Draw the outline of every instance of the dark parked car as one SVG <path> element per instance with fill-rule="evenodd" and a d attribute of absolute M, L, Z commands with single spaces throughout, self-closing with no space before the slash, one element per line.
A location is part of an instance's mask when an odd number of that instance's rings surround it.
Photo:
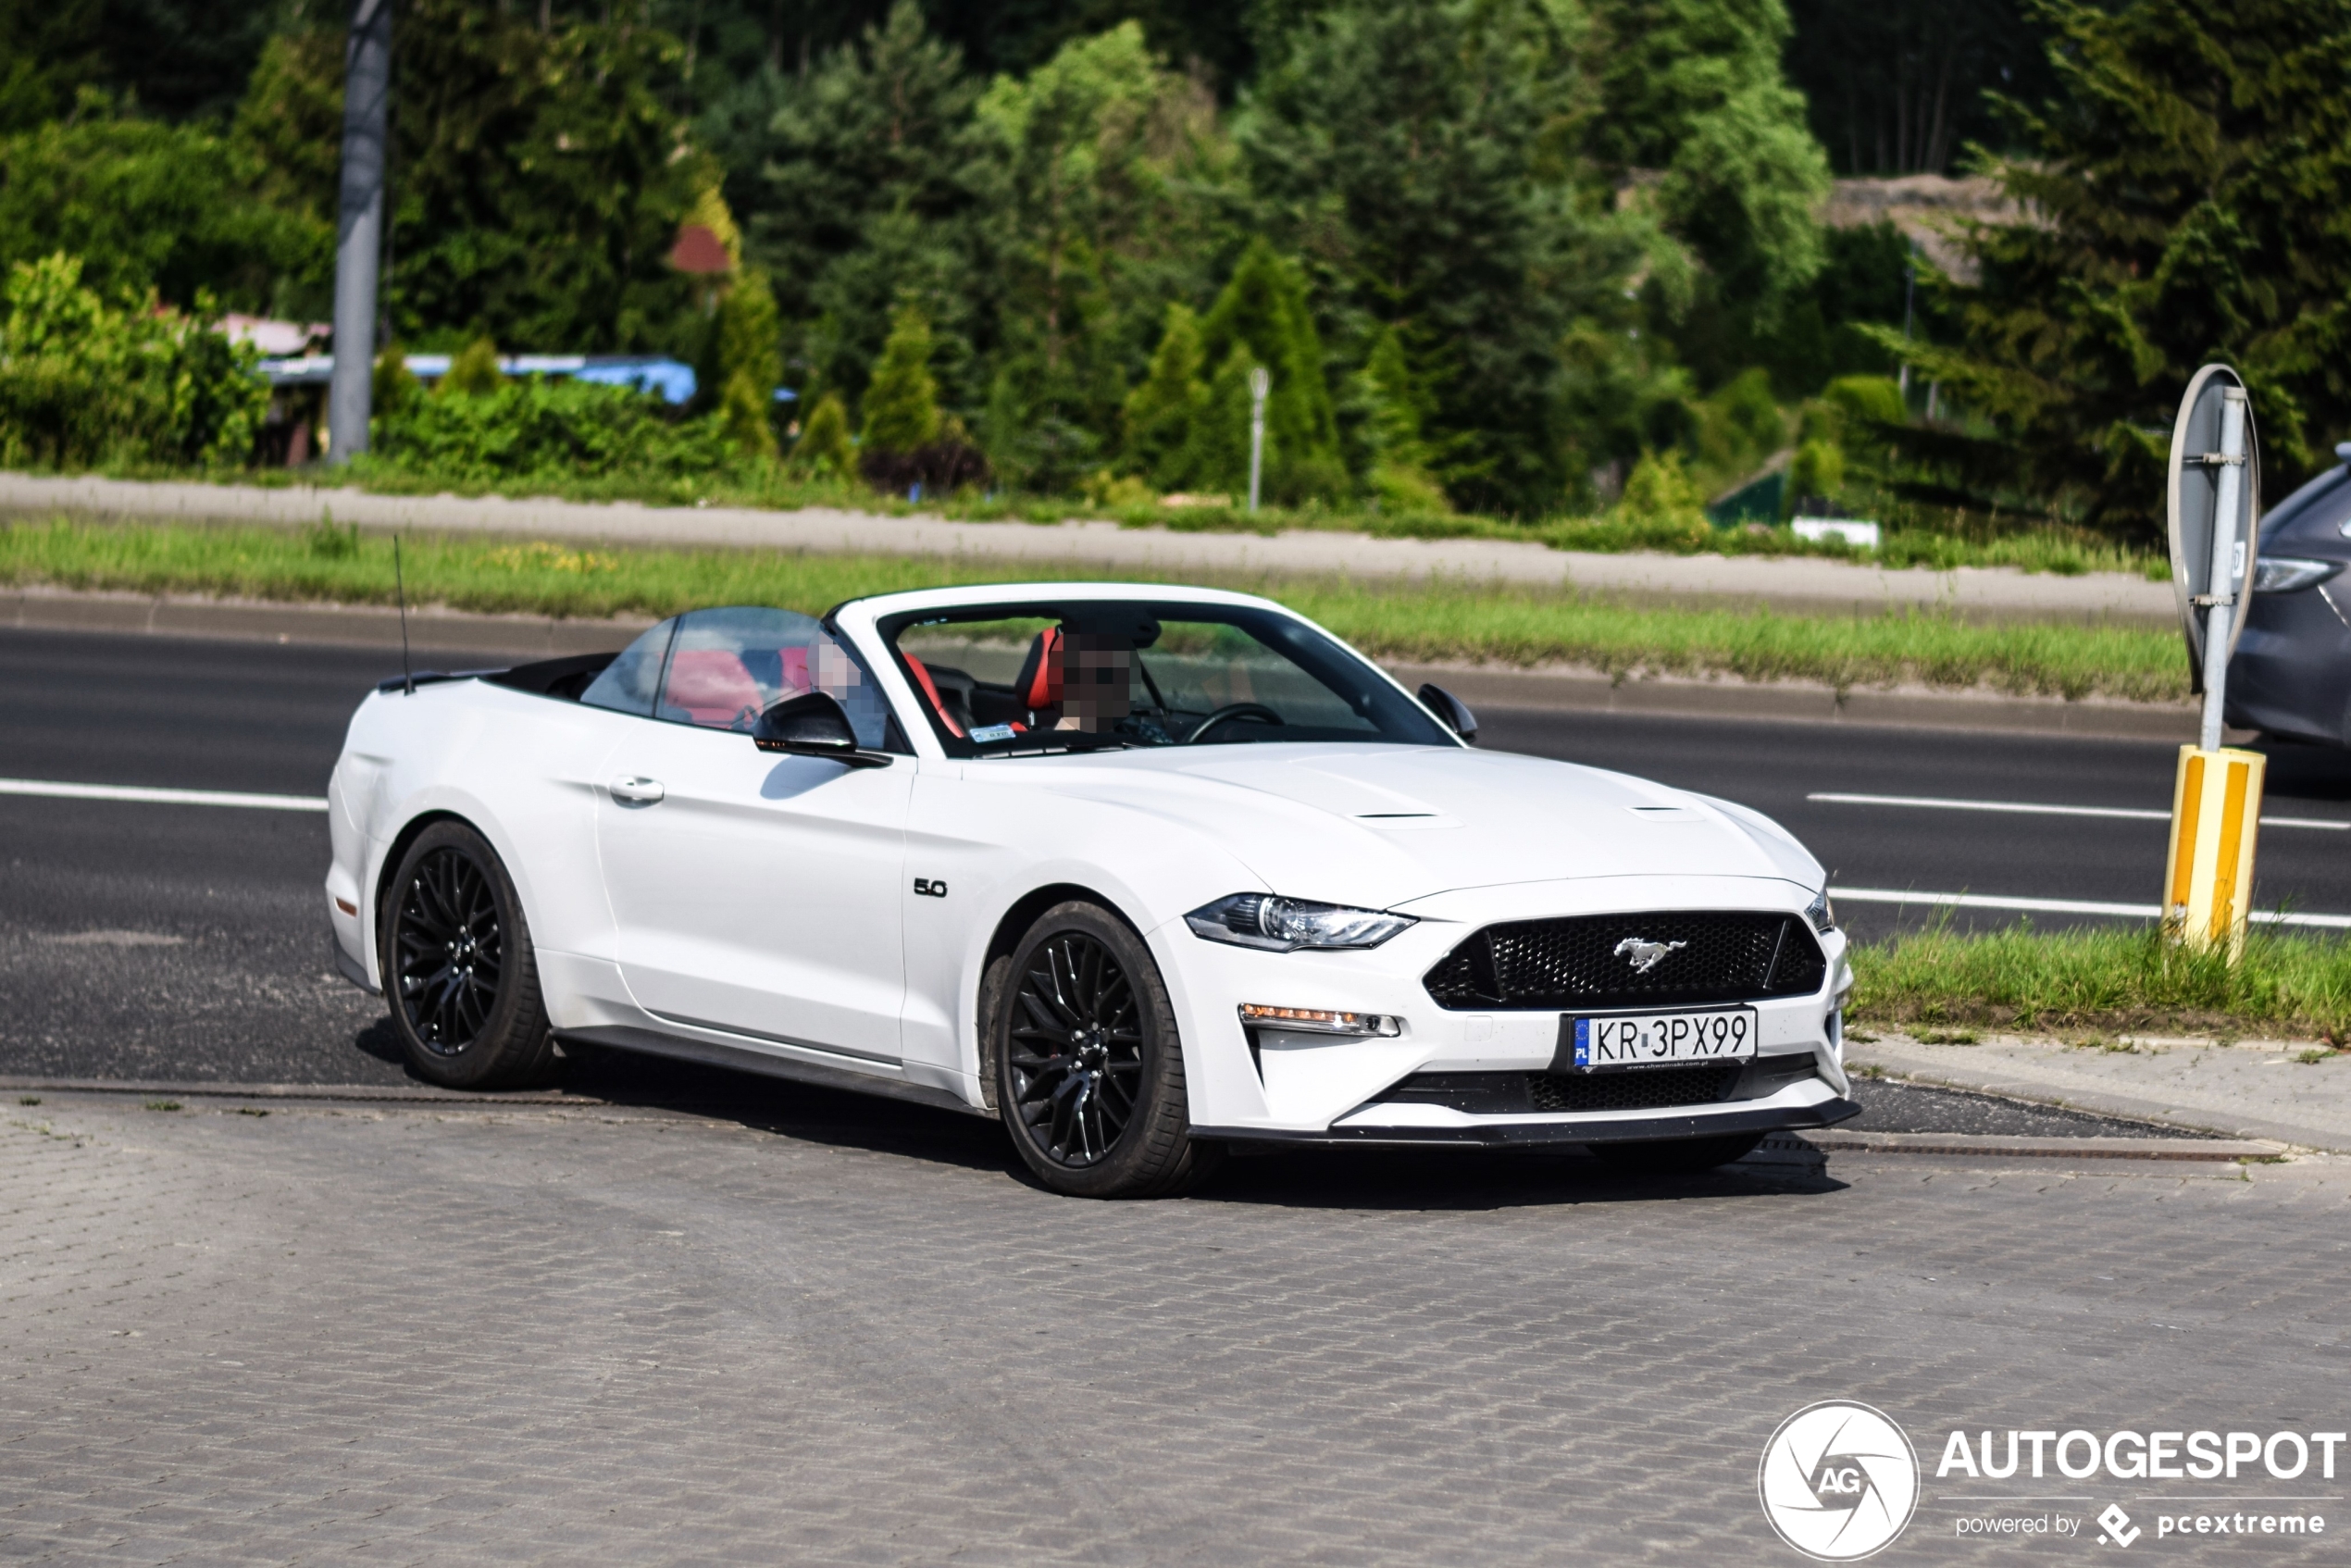
<path fill-rule="evenodd" d="M 2335 449 L 2344 463 L 2311 480 L 2268 513 L 2261 522 L 2258 571 L 2247 622 L 2233 662 L 2228 684 L 2227 722 L 2233 727 L 2257 728 L 2276 739 L 2351 747 L 2351 442 Z"/>

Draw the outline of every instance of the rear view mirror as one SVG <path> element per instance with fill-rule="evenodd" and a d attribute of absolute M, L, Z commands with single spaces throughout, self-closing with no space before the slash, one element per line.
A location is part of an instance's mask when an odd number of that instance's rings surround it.
<path fill-rule="evenodd" d="M 1416 693 L 1422 703 L 1465 741 L 1474 741 L 1479 728 L 1472 709 L 1445 689 L 1434 684 L 1424 684 Z"/>
<path fill-rule="evenodd" d="M 765 752 L 828 758 L 854 767 L 889 766 L 892 761 L 888 753 L 861 750 L 845 709 L 834 697 L 820 691 L 810 691 L 788 699 L 766 709 L 753 724 L 751 734 L 756 747 Z"/>

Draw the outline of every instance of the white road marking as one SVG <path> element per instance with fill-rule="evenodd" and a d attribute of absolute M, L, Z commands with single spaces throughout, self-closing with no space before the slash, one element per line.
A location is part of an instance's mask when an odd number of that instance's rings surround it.
<path fill-rule="evenodd" d="M 2159 905 L 1938 892 L 1832 887 L 1831 899 L 1860 903 L 1916 904 L 1960 908 L 1977 908 L 2020 912 L 2086 915 L 2153 920 L 2162 916 Z M 2351 915 L 2254 910 L 2248 919 L 2257 924 L 2351 930 Z"/>
<path fill-rule="evenodd" d="M 323 813 L 329 808 L 326 798 L 259 793 L 85 784 L 44 780 L 0 778 L 0 795 L 8 795 Z"/>
<path fill-rule="evenodd" d="M 1980 801 L 1952 798 L 1909 797 L 1854 793 L 1821 792 L 1806 796 L 1811 802 L 2016 814 L 2162 821 L 2170 820 L 2170 811 Z M 2351 831 L 2351 821 L 2273 816 L 2262 816 L 2261 827 L 2342 831 Z"/>

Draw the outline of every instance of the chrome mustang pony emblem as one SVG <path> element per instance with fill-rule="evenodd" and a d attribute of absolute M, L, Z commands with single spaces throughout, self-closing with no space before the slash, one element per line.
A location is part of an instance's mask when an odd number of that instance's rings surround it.
<path fill-rule="evenodd" d="M 1614 956 L 1627 959 L 1636 974 L 1646 974 L 1673 952 L 1687 946 L 1686 941 L 1656 942 L 1638 938 L 1626 938 L 1614 948 Z"/>

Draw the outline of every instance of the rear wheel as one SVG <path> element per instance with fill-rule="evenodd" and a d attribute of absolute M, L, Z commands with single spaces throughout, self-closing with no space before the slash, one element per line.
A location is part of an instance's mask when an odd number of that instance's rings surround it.
<path fill-rule="evenodd" d="M 554 1069 L 554 1047 L 539 985 L 532 945 L 516 890 L 500 859 L 477 831 L 460 822 L 432 824 L 408 847 L 385 890 L 379 931 L 386 995 L 406 1061 L 418 1076 L 445 1087 L 481 1089 L 512 1088 L 541 1080 Z"/>
<path fill-rule="evenodd" d="M 1049 909 L 1024 935 L 995 993 L 991 1034 L 999 1111 L 1023 1160 L 1051 1189 L 1069 1195 L 1103 1198 L 1154 1196 L 1178 1191 L 1203 1176 L 1222 1154 L 1221 1146 L 1192 1140 L 1178 1033 L 1163 984 L 1143 941 L 1111 912 L 1088 902 L 1072 901 Z"/>
<path fill-rule="evenodd" d="M 1740 1160 L 1761 1142 L 1762 1134 L 1740 1134 L 1709 1138 L 1597 1144 L 1591 1147 L 1603 1160 L 1624 1170 L 1648 1175 L 1698 1174 Z"/>

